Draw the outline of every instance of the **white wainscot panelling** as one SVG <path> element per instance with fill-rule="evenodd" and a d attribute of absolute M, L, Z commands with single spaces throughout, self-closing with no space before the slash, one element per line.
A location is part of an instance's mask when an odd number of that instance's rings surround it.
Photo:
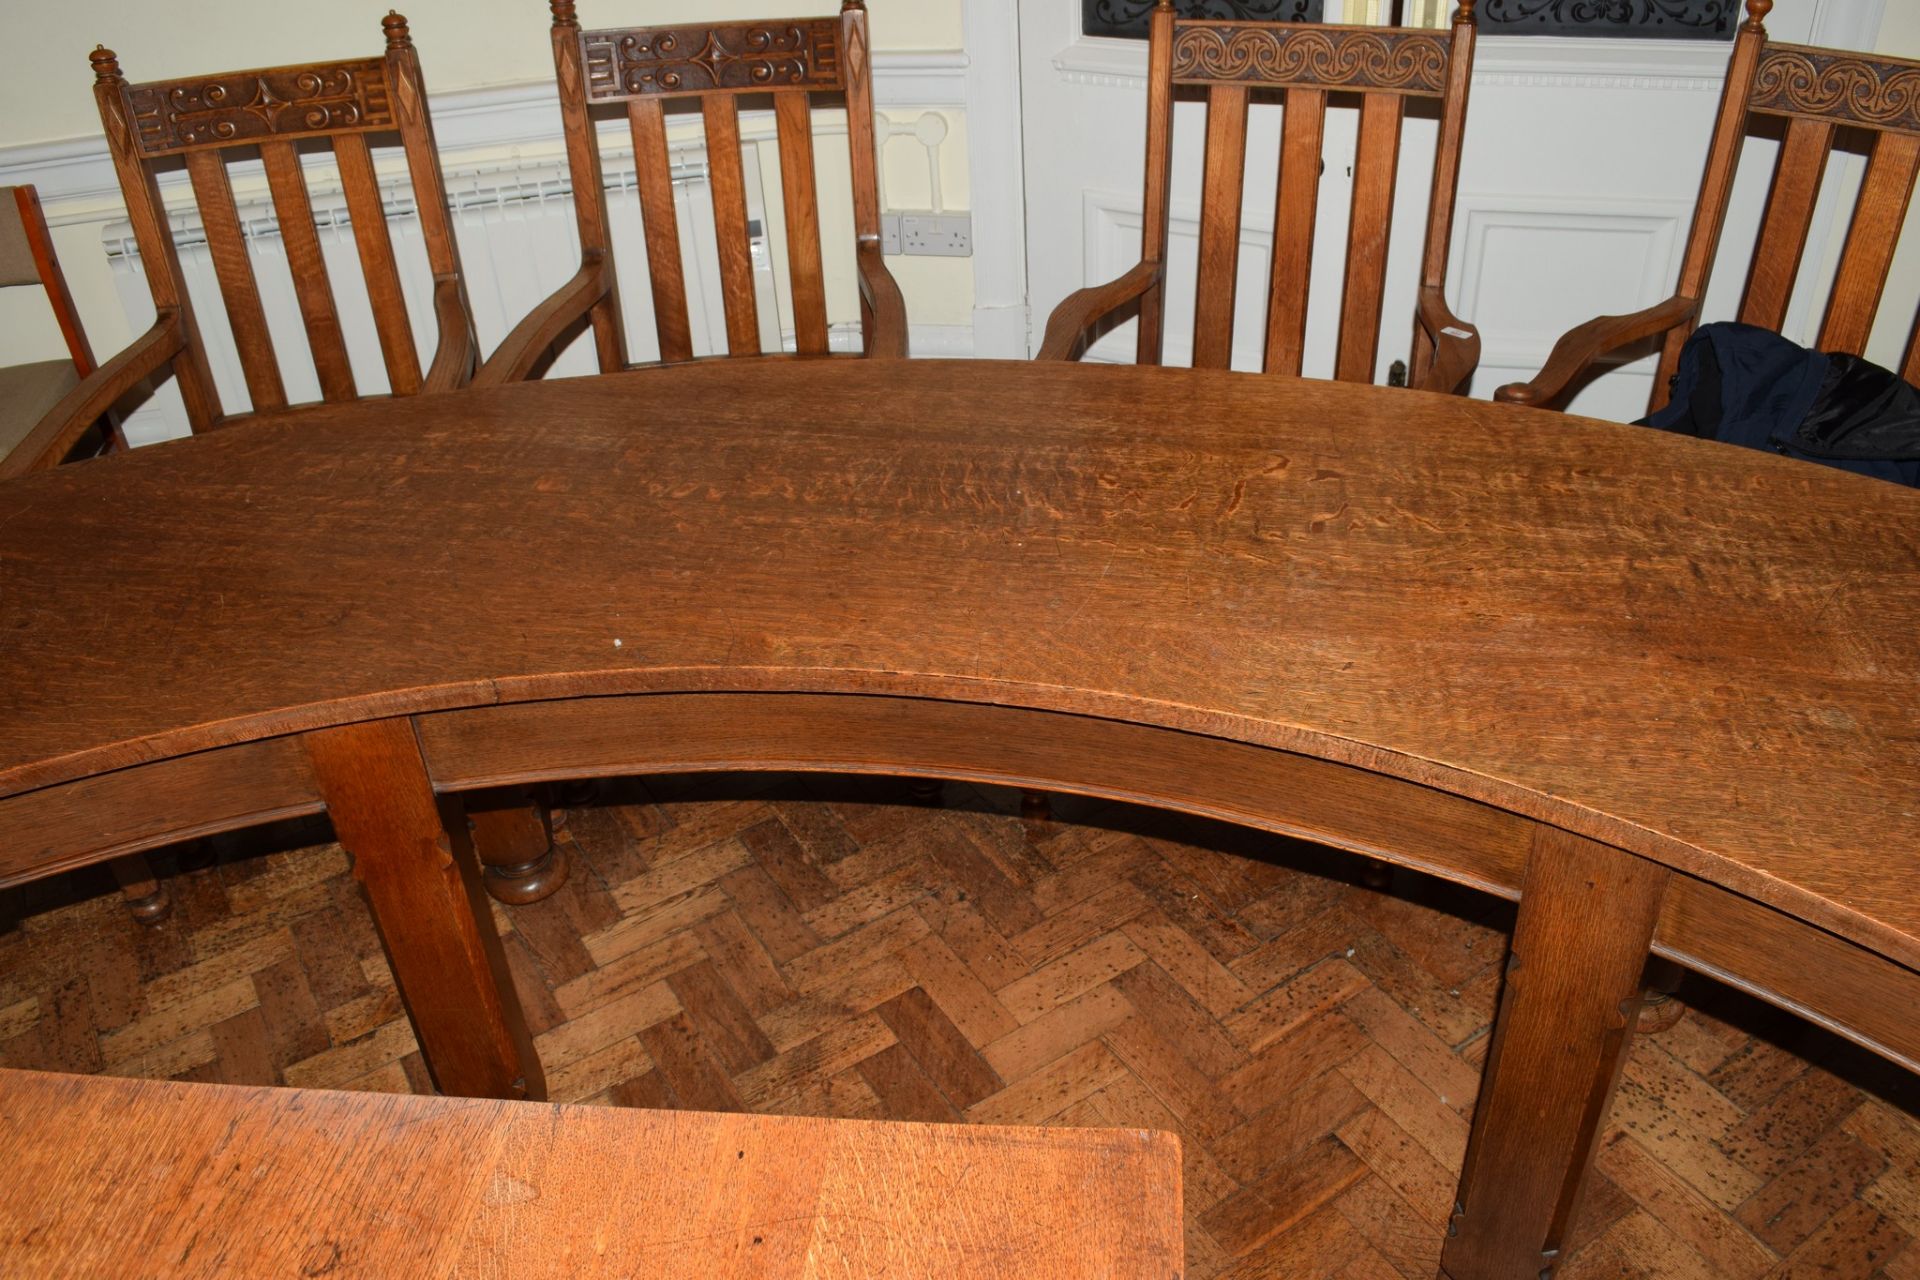
<path fill-rule="evenodd" d="M 1527 380 L 1543 366 L 1557 336 L 1599 314 L 1622 314 L 1650 306 L 1669 296 L 1691 211 L 1689 200 L 1583 196 L 1575 209 L 1565 199 L 1479 193 L 1457 204 L 1459 235 L 1457 304 L 1462 313 L 1473 317 L 1483 339 L 1483 355 L 1472 393 L 1483 398 L 1504 382 Z M 1630 419 L 1644 414 L 1653 361 L 1641 358 L 1601 377 L 1582 393 L 1572 408 L 1595 416 Z"/>

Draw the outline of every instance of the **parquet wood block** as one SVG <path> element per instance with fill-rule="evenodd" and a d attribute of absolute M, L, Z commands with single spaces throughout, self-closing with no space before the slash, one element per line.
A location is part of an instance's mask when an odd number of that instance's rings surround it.
<path fill-rule="evenodd" d="M 557 831 L 577 871 L 561 894 L 496 914 L 554 1099 L 627 1106 L 1171 1129 L 1183 1140 L 1190 1276 L 1428 1280 L 1435 1272 L 1498 993 L 1512 907 L 1402 871 L 1387 894 L 1360 887 L 1351 859 L 1245 831 L 1062 797 L 1054 823 L 1021 823 L 1013 796 L 949 784 L 946 809 L 914 808 L 891 779 L 720 777 L 615 781 Z M 0 895 L 0 986 L 0 1065 L 226 1081 L 421 1091 L 430 1087 L 364 903 L 325 827 L 307 823 L 224 840 L 212 870 L 181 874 L 157 856 L 183 908 L 157 930 L 130 923 L 108 878 L 84 873 Z M 1636 1043 L 1561 1277 L 1920 1278 L 1920 1084 L 1792 1020 L 1700 982 L 1682 992 L 1695 1005 L 1676 1026 Z"/>

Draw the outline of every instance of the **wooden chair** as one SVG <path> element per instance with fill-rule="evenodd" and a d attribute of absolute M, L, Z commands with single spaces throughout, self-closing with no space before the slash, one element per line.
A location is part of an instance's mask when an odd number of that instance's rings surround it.
<path fill-rule="evenodd" d="M 1861 355 L 1870 335 L 1920 164 L 1920 62 L 1872 57 L 1814 47 L 1768 44 L 1763 22 L 1773 0 L 1746 0 L 1747 19 L 1738 31 L 1675 295 L 1654 306 L 1629 315 L 1599 317 L 1569 331 L 1557 342 L 1541 372 L 1528 382 L 1502 386 L 1495 398 L 1512 403 L 1560 408 L 1569 390 L 1611 353 L 1664 335 L 1649 409 L 1664 406 L 1682 347 L 1696 326 L 1724 226 L 1743 140 L 1757 119 L 1784 122 L 1784 133 L 1737 320 L 1777 331 L 1785 320 L 1804 253 L 1827 161 L 1840 129 L 1871 139 L 1869 159 L 1817 338 L 1819 349 Z M 1913 330 L 1901 370 L 1908 381 L 1920 380 L 1920 328 Z"/>
<path fill-rule="evenodd" d="M 1450 32 L 1300 24 L 1176 19 L 1171 0 L 1160 0 L 1151 19 L 1142 261 L 1120 279 L 1073 293 L 1057 307 L 1048 321 L 1040 359 L 1077 359 L 1097 337 L 1136 313 L 1139 320 L 1137 362 L 1161 362 L 1174 100 L 1179 88 L 1206 90 L 1207 129 L 1193 358 L 1195 367 L 1226 368 L 1230 357 L 1250 100 L 1253 94 L 1284 93 L 1284 113 L 1264 358 L 1266 372 L 1301 373 L 1324 123 L 1331 94 L 1359 94 L 1359 131 L 1335 370 L 1339 380 L 1371 382 L 1375 372 L 1402 119 L 1407 98 L 1435 98 L 1441 114 L 1417 304 L 1411 367 L 1411 385 L 1446 392 L 1459 391 L 1478 364 L 1479 335 L 1450 311 L 1443 294 L 1475 35 L 1474 0 L 1461 0 Z"/>
<path fill-rule="evenodd" d="M 623 107 L 633 143 L 660 357 L 664 363 L 695 358 L 667 144 L 667 105 L 697 104 L 704 122 L 728 347 L 731 356 L 760 355 L 740 137 L 740 98 L 770 94 L 776 119 L 797 355 L 826 356 L 829 336 L 814 169 L 811 107 L 815 93 L 844 95 L 850 149 L 857 273 L 866 356 L 906 356 L 906 317 L 899 289 L 882 261 L 867 21 L 863 0 L 844 0 L 839 17 L 582 31 L 573 0 L 551 0 L 553 48 L 583 260 L 577 274 L 515 328 L 476 378 L 482 385 L 528 377 L 587 318 L 602 372 L 629 366 L 594 114 Z"/>
<path fill-rule="evenodd" d="M 69 356 L 0 368 L 0 459 L 16 459 L 12 469 L 55 465 L 76 452 L 92 455 L 105 447 L 123 447 L 116 424 L 103 416 L 99 421 L 100 437 L 71 442 L 54 457 L 28 456 L 28 437 L 40 420 L 95 368 L 94 358 L 61 270 L 35 189 L 31 186 L 0 187 L 0 288 L 38 287 L 45 295 Z"/>
<path fill-rule="evenodd" d="M 32 186 L 0 187 L 0 288 L 37 287 L 43 291 L 69 354 L 64 358 L 0 367 L 0 474 L 37 469 L 126 447 L 116 418 L 103 414 L 74 439 L 40 447 L 27 440 L 42 418 L 95 369 L 94 357 L 58 261 L 37 193 Z M 170 912 L 170 896 L 142 855 L 127 855 L 110 863 L 133 917 L 144 923 L 158 923 Z"/>
<path fill-rule="evenodd" d="M 404 395 L 463 386 L 475 367 L 476 347 L 418 62 L 404 17 L 391 13 L 381 22 L 387 43 L 383 57 L 128 84 L 114 53 L 102 47 L 92 53 L 96 98 L 157 314 L 153 327 L 75 388 L 33 432 L 37 465 L 46 465 L 89 424 L 144 380 L 171 366 L 194 432 L 236 421 L 220 404 L 155 174 L 166 165 L 185 163 L 254 413 L 286 409 L 288 400 L 229 180 L 228 162 L 257 153 L 264 166 L 323 398 L 331 402 L 359 398 L 301 166 L 302 146 L 331 141 L 392 394 Z M 434 312 L 439 329 L 436 353 L 424 378 L 406 310 L 369 136 L 396 133 L 404 150 L 434 283 Z"/>

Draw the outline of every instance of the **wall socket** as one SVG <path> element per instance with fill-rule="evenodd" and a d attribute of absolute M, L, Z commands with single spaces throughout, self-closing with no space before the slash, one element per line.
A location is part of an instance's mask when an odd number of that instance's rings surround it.
<path fill-rule="evenodd" d="M 882 217 L 882 250 L 885 255 L 968 257 L 972 255 L 971 214 L 885 213 Z"/>

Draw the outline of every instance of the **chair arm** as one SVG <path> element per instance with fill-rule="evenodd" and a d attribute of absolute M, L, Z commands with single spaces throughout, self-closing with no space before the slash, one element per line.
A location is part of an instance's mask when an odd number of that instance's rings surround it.
<path fill-rule="evenodd" d="M 438 331 L 438 349 L 422 390 L 428 392 L 455 390 L 466 385 L 474 375 L 477 359 L 477 342 L 459 278 L 453 275 L 435 276 L 434 291 L 434 307 Z"/>
<path fill-rule="evenodd" d="M 566 329 L 577 322 L 612 289 L 611 264 L 604 254 L 590 252 L 575 275 L 515 326 L 492 355 L 481 366 L 471 383 L 476 387 L 491 386 L 524 380 Z"/>
<path fill-rule="evenodd" d="M 1127 317 L 1121 312 L 1135 305 L 1144 294 L 1162 280 L 1163 264 L 1143 261 L 1119 278 L 1102 285 L 1083 288 L 1068 296 L 1053 310 L 1047 322 L 1042 346 L 1036 360 L 1078 360 L 1097 339 Z"/>
<path fill-rule="evenodd" d="M 1561 395 L 1575 378 L 1603 356 L 1637 341 L 1667 331 L 1694 318 L 1700 300 L 1677 295 L 1649 308 L 1626 315 L 1598 317 L 1569 331 L 1557 341 L 1543 369 L 1529 382 L 1503 385 L 1494 393 L 1497 401 L 1532 406 L 1546 406 Z"/>
<path fill-rule="evenodd" d="M 1477 330 L 1451 312 L 1440 288 L 1426 285 L 1420 289 L 1416 307 L 1416 320 L 1435 346 L 1433 362 L 1422 379 L 1419 389 L 1449 394 L 1458 394 L 1477 368 L 1481 352 L 1481 339 Z"/>
<path fill-rule="evenodd" d="M 134 387 L 166 365 L 185 348 L 185 330 L 178 311 L 170 308 L 161 311 L 151 329 L 76 385 L 31 429 L 10 454 L 0 460 L 0 479 L 56 467 L 87 429 Z"/>
<path fill-rule="evenodd" d="M 909 353 L 907 318 L 901 291 L 885 265 L 879 243 L 864 240 L 857 246 L 856 259 L 861 297 L 871 317 L 871 331 L 867 336 L 867 357 L 872 358 L 905 358 Z"/>

